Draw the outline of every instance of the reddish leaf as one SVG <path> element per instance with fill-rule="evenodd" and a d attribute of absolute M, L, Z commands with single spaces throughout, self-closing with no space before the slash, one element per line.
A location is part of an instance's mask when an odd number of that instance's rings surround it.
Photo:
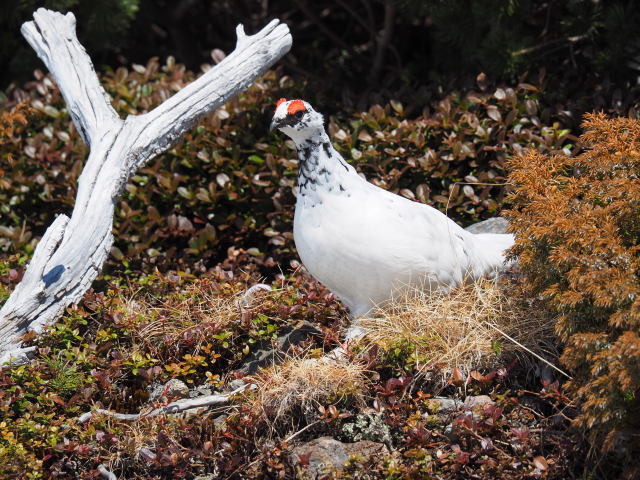
<path fill-rule="evenodd" d="M 462 386 L 464 383 L 464 378 L 460 370 L 456 367 L 455 366 L 452 373 L 452 377 L 449 381 L 456 386 Z"/>
<path fill-rule="evenodd" d="M 541 456 L 538 456 L 533 459 L 533 463 L 536 467 L 537 468 L 544 471 L 548 469 L 548 464 L 545 458 Z"/>
<path fill-rule="evenodd" d="M 298 455 L 298 460 L 300 464 L 306 467 L 308 467 L 311 455 L 311 451 L 307 453 Z"/>

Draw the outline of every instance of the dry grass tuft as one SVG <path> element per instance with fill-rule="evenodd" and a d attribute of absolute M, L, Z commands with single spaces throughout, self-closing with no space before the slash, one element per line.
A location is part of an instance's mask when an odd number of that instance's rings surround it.
<path fill-rule="evenodd" d="M 295 411 L 305 414 L 318 412 L 317 406 L 336 403 L 349 397 L 361 402 L 361 394 L 365 388 L 366 379 L 363 365 L 356 363 L 337 363 L 325 358 L 289 357 L 283 362 L 264 369 L 253 380 L 257 384 L 256 395 L 252 400 L 252 411 L 261 413 L 266 420 L 274 423 L 287 417 Z"/>
<path fill-rule="evenodd" d="M 139 319 L 141 325 L 134 331 L 135 337 L 134 342 L 148 350 L 154 350 L 153 346 L 159 343 L 167 345 L 176 344 L 187 337 L 195 339 L 195 343 L 192 348 L 192 355 L 197 355 L 200 351 L 207 338 L 206 332 L 215 333 L 222 331 L 235 324 L 240 320 L 241 312 L 238 303 L 242 292 L 230 289 L 222 295 L 218 286 L 210 285 L 205 282 L 199 282 L 185 287 L 184 291 L 159 305 L 152 299 L 147 301 L 143 299 L 131 299 L 122 305 L 122 313 L 126 316 L 130 316 Z"/>
<path fill-rule="evenodd" d="M 534 359 L 525 350 L 503 335 L 500 330 L 526 348 L 544 357 L 554 358 L 556 353 L 550 350 L 554 321 L 526 306 L 524 299 L 504 289 L 515 288 L 511 283 L 505 286 L 489 279 L 467 284 L 449 293 L 429 293 L 414 291 L 378 309 L 368 318 L 359 319 L 360 324 L 368 330 L 365 342 L 376 344 L 386 351 L 399 346 L 413 348 L 418 370 L 443 365 L 443 374 L 457 368 L 464 372 L 497 366 L 505 354 L 514 354 L 530 361 Z"/>

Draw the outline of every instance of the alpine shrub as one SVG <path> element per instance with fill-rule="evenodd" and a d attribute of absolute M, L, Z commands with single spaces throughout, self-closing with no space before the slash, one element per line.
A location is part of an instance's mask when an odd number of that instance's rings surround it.
<path fill-rule="evenodd" d="M 114 234 L 116 241 L 111 261 L 133 270 L 149 267 L 175 268 L 177 258 L 187 266 L 200 262 L 210 267 L 225 258 L 228 247 L 241 244 L 263 258 L 272 257 L 281 263 L 296 257 L 291 236 L 296 170 L 295 150 L 281 136 L 269 134 L 268 127 L 277 97 L 309 97 L 303 86 L 271 71 L 243 93 L 203 120 L 170 150 L 153 159 L 133 176 L 115 207 Z M 573 139 L 554 111 L 539 104 L 537 87 L 524 83 L 512 87 L 497 88 L 482 84 L 479 91 L 454 92 L 427 106 L 418 118 L 410 117 L 399 102 L 372 106 L 365 112 L 347 112 L 339 117 L 326 116 L 328 128 L 337 148 L 367 178 L 381 187 L 439 208 L 464 224 L 495 215 L 504 197 L 505 159 L 526 147 L 552 152 L 570 148 Z M 34 81 L 8 91 L 9 98 L 0 104 L 0 115 L 9 115 L 17 102 L 28 106 L 28 122 L 17 123 L 11 136 L 0 137 L 2 151 L 11 154 L 0 156 L 0 248 L 2 252 L 25 254 L 32 250 L 34 239 L 42 235 L 57 213 L 69 213 L 74 206 L 78 180 L 88 151 L 72 124 L 65 103 L 50 76 L 36 70 Z M 101 81 L 120 116 L 148 112 L 197 77 L 170 57 L 163 65 L 157 58 L 129 70 L 122 68 L 101 75 Z M 327 103 L 314 102 L 323 113 Z"/>
<path fill-rule="evenodd" d="M 575 376 L 568 386 L 581 402 L 581 413 L 576 422 L 587 429 L 592 441 L 602 442 L 603 451 L 623 452 L 630 458 L 640 452 L 639 443 L 633 440 L 640 427 L 640 186 L 640 120 L 626 118 L 609 119 L 601 113 L 585 115 L 581 140 L 586 151 L 575 157 L 543 154 L 533 150 L 512 158 L 510 180 L 514 186 L 511 198 L 515 205 L 509 213 L 516 236 L 514 252 L 519 258 L 527 283 L 534 294 L 543 296 L 558 313 L 556 332 L 565 343 L 562 362 Z"/>

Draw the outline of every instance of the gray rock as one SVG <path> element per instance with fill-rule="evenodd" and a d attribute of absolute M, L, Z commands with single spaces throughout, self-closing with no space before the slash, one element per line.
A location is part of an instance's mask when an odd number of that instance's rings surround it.
<path fill-rule="evenodd" d="M 456 411 L 462 407 L 462 402 L 458 400 L 453 398 L 443 397 L 433 397 L 431 400 L 430 398 L 427 404 L 430 410 L 437 410 L 438 413 L 450 413 Z"/>
<path fill-rule="evenodd" d="M 451 443 L 458 443 L 460 439 L 458 435 L 454 429 L 452 423 L 450 423 L 443 429 L 443 434 L 449 439 Z"/>
<path fill-rule="evenodd" d="M 556 380 L 556 373 L 552 368 L 547 365 L 543 363 L 538 363 L 535 368 L 534 373 L 540 379 L 547 383 L 551 383 Z"/>
<path fill-rule="evenodd" d="M 470 225 L 464 229 L 470 232 L 475 234 L 482 233 L 508 233 L 507 231 L 509 224 L 508 220 L 502 217 L 495 217 Z"/>
<path fill-rule="evenodd" d="M 286 352 L 292 345 L 296 345 L 308 339 L 309 337 L 321 335 L 321 331 L 308 321 L 300 321 L 297 325 L 284 330 L 282 334 L 278 337 L 277 342 L 278 346 L 281 350 Z"/>
<path fill-rule="evenodd" d="M 252 353 L 245 362 L 238 370 L 248 375 L 254 374 L 261 368 L 275 362 L 278 355 L 277 350 L 273 349 L 262 349 Z"/>
<path fill-rule="evenodd" d="M 298 344 L 312 336 L 322 334 L 313 324 L 306 321 L 302 321 L 294 326 L 286 327 L 276 341 L 277 348 L 264 348 L 257 351 L 250 355 L 239 370 L 244 373 L 250 375 L 256 373 L 258 369 L 274 363 L 278 363 L 282 360 L 283 356 L 292 345 Z"/>
<path fill-rule="evenodd" d="M 212 473 L 208 474 L 202 474 L 195 477 L 194 480 L 215 480 L 218 478 L 216 474 Z"/>
<path fill-rule="evenodd" d="M 238 389 L 247 385 L 247 382 L 242 379 L 234 379 L 229 383 L 229 387 L 231 391 L 237 390 Z"/>
<path fill-rule="evenodd" d="M 223 414 L 214 418 L 213 421 L 216 430 L 219 431 L 225 431 L 226 429 L 226 419 L 228 415 Z"/>
<path fill-rule="evenodd" d="M 149 462 L 153 462 L 156 458 L 156 454 L 152 451 L 150 449 L 146 448 L 142 447 L 144 448 L 140 448 L 139 452 L 139 456 L 145 460 Z"/>
<path fill-rule="evenodd" d="M 344 443 L 336 440 L 331 437 L 321 437 L 295 447 L 290 454 L 290 460 L 295 470 L 297 479 L 315 480 L 342 470 L 345 463 L 352 457 L 365 461 L 374 457 L 383 457 L 389 455 L 389 451 L 384 444 L 368 441 L 361 441 L 353 443 Z"/>
<path fill-rule="evenodd" d="M 467 414 L 471 414 L 472 419 L 476 421 L 480 421 L 483 417 L 484 408 L 491 406 L 496 403 L 486 395 L 479 395 L 477 396 L 470 396 L 466 397 L 463 406 L 464 410 Z"/>
<path fill-rule="evenodd" d="M 195 398 L 201 396 L 208 396 L 213 394 L 213 391 L 210 384 L 206 383 L 203 384 L 198 386 L 194 389 L 189 392 L 189 397 L 191 398 Z"/>
<path fill-rule="evenodd" d="M 189 397 L 189 388 L 185 383 L 177 379 L 171 379 L 165 384 L 156 386 L 151 393 L 149 399 L 150 401 L 154 401 L 158 400 L 165 401 L 171 398 L 184 398 Z"/>
<path fill-rule="evenodd" d="M 472 410 L 478 407 L 482 407 L 489 406 L 493 405 L 495 403 L 489 396 L 485 395 L 479 395 L 477 396 L 470 396 L 466 397 L 463 405 L 466 410 Z"/>

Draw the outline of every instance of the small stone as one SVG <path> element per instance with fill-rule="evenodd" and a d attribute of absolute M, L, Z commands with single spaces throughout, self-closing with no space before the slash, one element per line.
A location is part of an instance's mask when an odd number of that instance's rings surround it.
<path fill-rule="evenodd" d="M 551 383 L 556 380 L 555 373 L 548 365 L 544 364 L 538 364 L 535 369 L 534 374 L 538 377 L 544 382 Z"/>
<path fill-rule="evenodd" d="M 152 451 L 147 448 L 142 447 L 139 451 L 139 456 L 149 462 L 153 462 L 156 458 L 156 454 Z"/>
<path fill-rule="evenodd" d="M 162 401 L 166 401 L 169 399 L 189 397 L 190 392 L 188 386 L 180 380 L 176 379 L 171 379 L 165 384 L 156 386 L 150 395 L 149 400 L 154 401 L 158 400 Z"/>
<path fill-rule="evenodd" d="M 213 394 L 213 390 L 211 389 L 209 384 L 205 383 L 203 384 L 198 386 L 194 389 L 189 392 L 189 397 L 191 398 L 195 398 L 201 396 L 208 396 Z"/>
<path fill-rule="evenodd" d="M 291 346 L 298 344 L 312 336 L 319 336 L 321 333 L 314 325 L 307 321 L 302 321 L 295 325 L 284 328 L 282 333 L 277 339 L 277 348 L 273 349 L 268 349 L 264 348 L 253 352 L 238 370 L 249 375 L 256 373 L 262 367 L 276 363 L 280 363 L 284 357 L 283 353 L 288 351 Z"/>
<path fill-rule="evenodd" d="M 388 448 L 383 444 L 365 440 L 353 443 L 344 443 L 336 440 L 331 437 L 321 437 L 295 447 L 290 454 L 290 460 L 297 474 L 297 478 L 308 480 L 316 480 L 340 471 L 351 456 L 365 462 L 371 458 L 389 456 Z"/>
<path fill-rule="evenodd" d="M 180 380 L 176 379 L 171 379 L 165 384 L 166 390 L 166 394 L 171 397 L 185 398 L 189 396 L 189 388 L 185 383 Z"/>
<path fill-rule="evenodd" d="M 248 359 L 238 370 L 246 374 L 251 375 L 256 373 L 260 368 L 273 363 L 276 359 L 276 350 L 258 350 L 250 355 Z"/>
<path fill-rule="evenodd" d="M 315 326 L 306 320 L 300 322 L 289 331 L 284 333 L 278 337 L 277 342 L 280 349 L 281 350 L 286 352 L 292 345 L 298 344 L 306 340 L 311 336 L 319 336 L 322 332 Z"/>
<path fill-rule="evenodd" d="M 437 410 L 438 413 L 449 413 L 453 412 L 457 410 L 462 406 L 461 402 L 453 398 L 443 397 L 434 397 L 428 401 L 428 405 L 429 409 Z"/>
<path fill-rule="evenodd" d="M 216 430 L 225 432 L 226 428 L 226 419 L 228 416 L 223 414 L 216 417 L 213 420 L 214 425 Z"/>
<path fill-rule="evenodd" d="M 443 433 L 452 443 L 456 443 L 459 441 L 459 437 L 455 431 L 454 430 L 453 425 L 454 424 L 450 423 L 444 427 Z"/>
<path fill-rule="evenodd" d="M 489 396 L 485 395 L 480 395 L 476 396 L 469 396 L 465 398 L 464 404 L 464 408 L 468 410 L 472 410 L 478 407 L 482 407 L 489 406 L 493 405 L 495 403 Z"/>
<path fill-rule="evenodd" d="M 230 389 L 233 391 L 245 386 L 249 384 L 242 379 L 233 379 L 229 384 Z"/>
<path fill-rule="evenodd" d="M 371 458 L 388 455 L 389 452 L 386 446 L 382 443 L 364 440 L 353 443 L 345 443 L 343 444 L 349 457 L 355 457 L 366 461 Z"/>
<path fill-rule="evenodd" d="M 509 224 L 508 220 L 502 217 L 494 217 L 483 221 L 475 223 L 465 228 L 468 232 L 476 234 L 481 233 L 497 233 L 502 234 L 507 233 L 508 228 Z"/>
<path fill-rule="evenodd" d="M 218 477 L 215 474 L 211 473 L 209 474 L 204 474 L 194 477 L 194 480 L 214 480 Z"/>

